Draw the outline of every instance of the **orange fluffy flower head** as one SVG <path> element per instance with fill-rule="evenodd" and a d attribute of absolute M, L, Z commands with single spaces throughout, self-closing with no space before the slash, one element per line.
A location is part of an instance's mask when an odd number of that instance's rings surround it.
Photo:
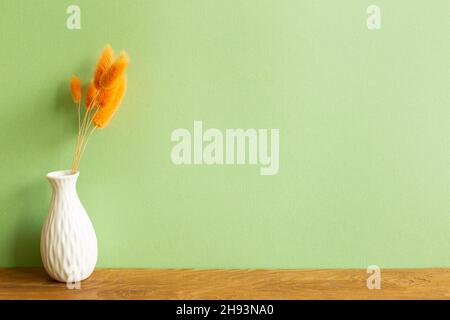
<path fill-rule="evenodd" d="M 121 80 L 124 75 L 129 63 L 129 56 L 124 50 L 119 56 L 112 64 L 107 71 L 105 71 L 101 77 L 100 82 L 101 89 L 105 89 L 109 90 L 117 86 Z"/>
<path fill-rule="evenodd" d="M 95 103 L 95 101 L 97 94 L 97 90 L 93 81 L 92 80 L 87 89 L 85 103 L 86 108 L 88 109 L 94 107 Z"/>
<path fill-rule="evenodd" d="M 73 101 L 78 104 L 81 100 L 82 94 L 82 87 L 80 79 L 75 75 L 72 75 L 70 84 L 70 88 Z"/>
<path fill-rule="evenodd" d="M 102 108 L 98 110 L 97 114 L 93 117 L 93 122 L 96 128 L 105 128 L 110 122 L 120 105 L 122 101 L 126 91 L 127 84 L 127 80 L 126 76 L 122 76 L 118 81 L 118 83 L 114 90 L 114 94 L 108 104 Z"/>
<path fill-rule="evenodd" d="M 105 72 L 109 69 L 113 62 L 114 58 L 114 52 L 111 46 L 112 45 L 107 44 L 100 56 L 95 70 L 94 77 L 94 83 L 97 89 L 100 89 L 100 83 L 101 79 Z"/>
<path fill-rule="evenodd" d="M 96 100 L 99 107 L 102 108 L 103 108 L 109 104 L 114 98 L 116 92 L 116 88 L 110 89 L 112 90 L 101 89 L 98 91 L 98 95 Z"/>

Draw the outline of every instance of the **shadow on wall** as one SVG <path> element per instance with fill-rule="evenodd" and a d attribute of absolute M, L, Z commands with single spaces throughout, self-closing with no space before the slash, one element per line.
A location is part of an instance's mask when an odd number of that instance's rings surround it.
<path fill-rule="evenodd" d="M 49 200 L 49 188 L 43 178 L 38 181 L 29 181 L 20 193 L 20 199 L 22 202 L 22 209 L 18 216 L 20 217 L 16 222 L 16 226 L 13 253 L 15 266 L 34 266 L 41 265 L 40 250 L 40 230 L 44 220 Z"/>
<path fill-rule="evenodd" d="M 16 116 L 22 120 L 15 123 L 14 130 L 9 130 L 8 135 L 19 137 L 23 139 L 14 149 L 10 151 L 26 159 L 26 164 L 18 162 L 18 166 L 26 166 L 23 170 L 23 176 L 16 178 L 21 180 L 14 185 L 13 191 L 1 202 L 6 204 L 5 213 L 14 215 L 15 230 L 13 234 L 11 255 L 13 266 L 41 266 L 40 247 L 40 232 L 46 217 L 51 197 L 51 188 L 45 177 L 46 172 L 63 168 L 54 167 L 64 163 L 66 168 L 70 167 L 72 158 L 67 157 L 67 150 L 74 147 L 78 127 L 77 108 L 71 100 L 68 81 L 58 85 L 53 104 L 49 101 L 38 101 L 37 106 L 31 110 L 25 110 L 22 117 Z M 34 122 L 30 127 L 30 121 Z"/>

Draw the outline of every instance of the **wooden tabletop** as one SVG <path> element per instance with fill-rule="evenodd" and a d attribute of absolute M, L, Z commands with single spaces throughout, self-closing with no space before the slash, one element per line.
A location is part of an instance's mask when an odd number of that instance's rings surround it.
<path fill-rule="evenodd" d="M 204 270 L 182 269 L 97 269 L 91 277 L 81 283 L 79 289 L 68 289 L 65 283 L 59 283 L 51 280 L 42 268 L 12 268 L 8 269 L 0 269 L 0 299 L 450 299 L 450 269 L 381 269 L 381 288 L 368 290 L 366 282 L 369 275 L 365 270 L 355 269 L 309 270 Z"/>

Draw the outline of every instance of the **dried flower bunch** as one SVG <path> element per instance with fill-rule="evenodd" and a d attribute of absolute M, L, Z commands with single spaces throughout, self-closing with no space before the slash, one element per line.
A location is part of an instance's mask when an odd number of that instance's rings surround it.
<path fill-rule="evenodd" d="M 78 137 L 73 159 L 72 168 L 72 172 L 76 172 L 89 139 L 96 128 L 105 128 L 110 122 L 121 103 L 126 91 L 127 79 L 125 73 L 129 63 L 129 59 L 128 54 L 124 51 L 119 54 L 117 58 L 114 57 L 114 52 L 111 46 L 107 44 L 100 56 L 92 79 L 86 90 L 85 101 L 85 109 L 83 119 L 81 120 L 82 85 L 80 79 L 73 74 L 70 84 L 71 93 L 73 100 L 78 106 Z"/>

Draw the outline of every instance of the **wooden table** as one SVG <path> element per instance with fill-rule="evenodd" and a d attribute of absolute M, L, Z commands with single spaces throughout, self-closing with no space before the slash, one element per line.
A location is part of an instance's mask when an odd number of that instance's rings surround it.
<path fill-rule="evenodd" d="M 366 270 L 354 269 L 324 270 L 203 270 L 181 269 L 97 269 L 90 278 L 82 282 L 80 289 L 68 289 L 66 284 L 52 281 L 41 268 L 13 268 L 9 269 L 0 269 L 0 299 L 450 299 L 450 269 L 381 269 L 381 289 L 368 289 L 366 283 L 368 276 Z"/>

